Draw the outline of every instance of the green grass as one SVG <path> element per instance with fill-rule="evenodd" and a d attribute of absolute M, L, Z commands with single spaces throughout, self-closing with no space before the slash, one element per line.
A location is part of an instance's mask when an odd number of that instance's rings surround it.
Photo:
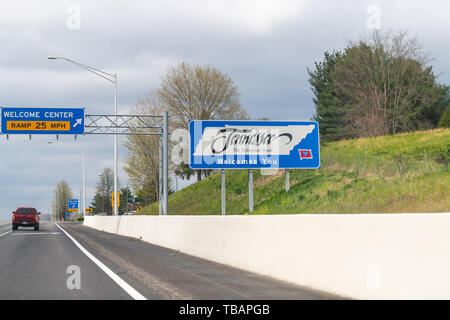
<path fill-rule="evenodd" d="M 335 213 L 356 213 L 445 212 L 450 210 L 450 172 L 449 168 L 450 148 L 450 129 L 437 129 L 406 134 L 341 141 L 332 143 L 321 147 L 321 170 L 290 170 L 290 191 L 285 193 L 283 170 L 273 176 L 263 176 L 259 170 L 254 170 L 254 214 Z M 221 213 L 220 184 L 220 173 L 214 175 L 169 196 L 169 214 L 178 215 L 212 215 Z M 248 172 L 244 170 L 226 170 L 227 214 L 248 214 Z M 158 203 L 143 208 L 142 214 L 158 214 Z"/>

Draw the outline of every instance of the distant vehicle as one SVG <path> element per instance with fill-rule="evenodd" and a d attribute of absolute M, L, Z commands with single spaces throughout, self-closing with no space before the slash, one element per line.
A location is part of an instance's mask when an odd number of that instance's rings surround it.
<path fill-rule="evenodd" d="M 25 227 L 34 227 L 34 230 L 37 231 L 39 230 L 39 226 L 40 218 L 39 219 L 40 212 L 38 212 L 35 208 L 25 207 L 21 207 L 14 211 L 13 210 L 12 225 L 12 230 L 18 230 L 18 226 Z"/>

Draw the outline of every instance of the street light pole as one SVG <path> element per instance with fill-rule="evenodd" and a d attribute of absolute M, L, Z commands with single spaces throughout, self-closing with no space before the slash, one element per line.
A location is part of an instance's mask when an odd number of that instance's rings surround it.
<path fill-rule="evenodd" d="M 117 134 L 114 134 L 114 215 L 118 217 L 118 191 L 117 193 L 118 185 L 118 138 Z M 118 112 L 117 107 L 117 74 L 114 74 L 115 94 L 115 115 L 117 116 Z M 117 128 L 115 128 L 115 132 L 117 132 Z"/>
<path fill-rule="evenodd" d="M 115 85 L 114 101 L 115 114 L 117 117 L 117 82 L 118 78 L 117 74 L 111 74 L 101 70 L 88 66 L 67 58 L 63 57 L 48 56 L 48 60 L 56 60 L 58 59 L 67 61 L 78 66 L 107 80 L 111 82 Z M 117 191 L 118 187 L 118 143 L 117 134 L 114 134 L 114 196 L 114 215 L 118 216 L 118 195 Z M 117 128 L 115 130 L 117 133 Z"/>
<path fill-rule="evenodd" d="M 86 206 L 87 208 L 86 199 L 86 189 L 85 172 L 85 153 L 83 150 L 82 154 L 83 162 L 83 197 L 83 218 L 85 218 L 86 212 Z"/>

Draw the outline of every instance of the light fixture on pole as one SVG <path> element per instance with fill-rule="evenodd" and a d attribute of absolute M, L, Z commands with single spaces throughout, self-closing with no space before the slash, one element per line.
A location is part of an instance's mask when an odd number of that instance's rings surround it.
<path fill-rule="evenodd" d="M 67 61 L 76 65 L 109 81 L 113 83 L 115 87 L 114 101 L 115 109 L 115 115 L 117 116 L 118 111 L 117 110 L 117 74 L 111 74 L 101 70 L 85 65 L 67 58 L 63 57 L 51 56 L 46 57 L 50 60 L 56 60 L 58 59 Z M 114 134 L 114 194 L 117 195 L 118 183 L 118 143 L 117 134 Z M 118 215 L 118 209 L 117 196 L 114 196 L 114 215 Z"/>

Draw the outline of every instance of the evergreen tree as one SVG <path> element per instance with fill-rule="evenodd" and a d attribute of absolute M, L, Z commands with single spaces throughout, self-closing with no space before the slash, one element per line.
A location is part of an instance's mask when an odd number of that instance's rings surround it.
<path fill-rule="evenodd" d="M 95 214 L 101 213 L 105 213 L 111 215 L 113 210 L 112 203 L 112 193 L 114 189 L 114 181 L 113 170 L 110 168 L 105 168 L 100 176 L 97 184 L 96 191 L 95 195 L 91 203 L 91 207 L 92 207 Z"/>
<path fill-rule="evenodd" d="M 128 186 L 127 186 L 120 189 L 120 201 L 119 212 L 122 214 L 129 211 L 133 210 L 134 205 L 136 198 L 133 193 L 130 187 Z"/>

